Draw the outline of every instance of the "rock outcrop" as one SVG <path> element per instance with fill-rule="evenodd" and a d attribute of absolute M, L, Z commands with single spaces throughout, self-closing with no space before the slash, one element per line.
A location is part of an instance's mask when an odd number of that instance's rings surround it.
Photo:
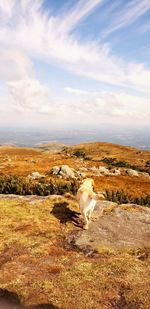
<path fill-rule="evenodd" d="M 104 166 L 99 166 L 98 168 L 94 166 L 95 167 L 91 167 L 90 170 L 95 176 L 120 176 L 121 174 L 121 173 L 120 169 L 116 169 L 114 168 L 109 170 L 109 169 Z"/>
<path fill-rule="evenodd" d="M 149 247 L 150 245 L 150 231 L 149 227 L 150 223 L 150 210 L 148 207 L 144 207 L 132 204 L 128 204 L 118 205 L 114 203 L 107 201 L 98 201 L 92 216 L 94 221 L 89 224 L 89 229 L 80 231 L 75 238 L 75 243 L 80 249 L 84 248 L 88 246 L 94 249 L 100 249 L 105 247 L 112 249 L 121 249 Z"/>
<path fill-rule="evenodd" d="M 70 178 L 75 179 L 75 174 L 74 170 L 67 165 L 62 165 L 60 166 L 56 166 L 52 167 L 51 171 L 49 172 L 53 175 L 54 175 L 65 178 Z"/>

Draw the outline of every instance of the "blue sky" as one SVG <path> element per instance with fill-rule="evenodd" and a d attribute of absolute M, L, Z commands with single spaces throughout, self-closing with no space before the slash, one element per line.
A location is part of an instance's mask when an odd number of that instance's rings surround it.
<path fill-rule="evenodd" d="M 149 126 L 150 110 L 150 0 L 68 0 L 64 1 L 60 0 L 0 0 L 0 124 L 7 126 L 21 126 L 64 127 L 85 126 L 92 127 L 103 124 L 140 127 Z"/>

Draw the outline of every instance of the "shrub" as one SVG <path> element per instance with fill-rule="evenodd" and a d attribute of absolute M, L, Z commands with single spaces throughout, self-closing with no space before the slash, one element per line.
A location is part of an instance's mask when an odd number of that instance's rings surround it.
<path fill-rule="evenodd" d="M 105 157 L 105 158 L 101 160 L 103 162 L 107 164 L 112 164 L 117 160 L 115 158 L 107 157 Z"/>
<path fill-rule="evenodd" d="M 149 159 L 146 163 L 146 167 L 150 167 L 150 161 Z"/>
<path fill-rule="evenodd" d="M 115 202 L 119 204 L 124 204 L 131 203 L 139 205 L 148 206 L 150 206 L 150 194 L 144 196 L 138 197 L 134 197 L 127 194 L 122 190 L 118 190 L 116 191 L 106 191 L 106 199 L 110 201 Z"/>
<path fill-rule="evenodd" d="M 38 195 L 45 196 L 53 194 L 57 194 L 62 195 L 66 193 L 66 192 L 70 192 L 74 194 L 77 192 L 78 187 L 78 183 L 74 180 L 69 181 L 65 180 L 58 180 L 51 178 L 43 179 L 39 180 L 35 180 L 23 177 L 15 176 L 0 176 L 0 194 L 7 194 L 28 195 Z"/>
<path fill-rule="evenodd" d="M 79 157 L 85 158 L 86 154 L 84 151 L 85 150 L 80 149 L 76 150 L 73 154 L 74 156 Z"/>
<path fill-rule="evenodd" d="M 135 170 L 139 172 L 145 172 L 149 174 L 150 176 L 150 167 L 149 163 L 150 161 L 148 161 L 146 162 L 146 166 L 145 168 L 139 167 L 135 165 L 133 165 L 127 162 L 122 160 L 118 161 L 114 158 L 107 157 L 101 160 L 101 161 L 107 164 L 108 164 L 108 168 L 117 167 L 122 167 L 129 168 Z"/>
<path fill-rule="evenodd" d="M 93 158 L 89 156 L 85 156 L 84 159 L 84 160 L 91 161 L 92 159 Z"/>

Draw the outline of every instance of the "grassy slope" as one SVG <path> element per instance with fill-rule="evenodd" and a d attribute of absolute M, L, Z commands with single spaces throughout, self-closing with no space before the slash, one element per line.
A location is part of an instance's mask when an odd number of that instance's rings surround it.
<path fill-rule="evenodd" d="M 131 164 L 136 165 L 139 167 L 144 168 L 146 163 L 150 158 L 150 151 L 141 151 L 134 148 L 111 144 L 112 143 L 92 143 L 90 144 L 83 144 L 71 147 L 67 149 L 67 155 L 64 153 L 46 153 L 32 149 L 4 147 L 0 147 L 0 172 L 6 175 L 15 175 L 27 176 L 32 172 L 37 171 L 43 174 L 50 171 L 51 167 L 57 165 L 66 164 L 73 168 L 77 169 L 81 167 L 90 167 L 95 166 L 106 165 L 102 162 L 99 161 L 106 157 L 110 157 L 117 158 L 117 160 L 123 160 Z M 115 177 L 95 177 L 96 187 L 96 191 L 111 190 L 119 190 L 123 189 L 127 193 L 134 196 L 141 196 L 149 193 L 149 180 L 145 177 L 137 177 L 121 176 L 123 175 Z M 83 149 L 86 153 L 86 154 L 92 158 L 92 160 L 86 161 L 72 156 L 73 152 L 78 149 Z"/>
<path fill-rule="evenodd" d="M 0 287 L 17 293 L 23 303 L 30 304 L 51 303 L 59 308 L 68 309 L 97 309 L 116 308 L 149 309 L 149 274 L 148 267 L 149 257 L 142 260 L 137 258 L 136 252 L 112 252 L 108 250 L 102 250 L 99 256 L 96 255 L 91 258 L 66 246 L 68 235 L 71 231 L 75 232 L 79 229 L 72 220 L 74 216 L 74 211 L 78 211 L 78 205 L 72 198 L 66 199 L 63 197 L 55 197 L 41 201 L 31 202 L 23 200 L 0 200 L 0 215 L 1 219 L 0 232 L 0 236 L 1 240 L 0 245 Z"/>

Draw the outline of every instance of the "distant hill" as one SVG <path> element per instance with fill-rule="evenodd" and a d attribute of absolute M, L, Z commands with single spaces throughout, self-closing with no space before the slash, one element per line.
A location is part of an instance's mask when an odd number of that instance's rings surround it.
<path fill-rule="evenodd" d="M 56 142 L 58 141 L 52 141 L 54 142 L 44 143 L 40 143 L 36 144 L 34 148 L 35 148 L 42 151 L 47 152 L 58 152 L 63 150 L 67 148 L 68 147 L 64 144 Z"/>

